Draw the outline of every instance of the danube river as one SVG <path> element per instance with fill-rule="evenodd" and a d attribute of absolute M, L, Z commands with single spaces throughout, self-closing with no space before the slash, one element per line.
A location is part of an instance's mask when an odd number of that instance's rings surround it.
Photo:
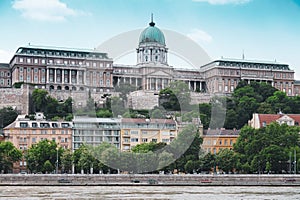
<path fill-rule="evenodd" d="M 39 199 L 50 200 L 55 199 L 59 200 L 74 199 L 78 200 L 83 199 L 130 199 L 138 200 L 149 199 L 157 200 L 168 199 L 185 200 L 183 199 L 194 200 L 202 199 L 209 200 L 219 200 L 252 199 L 261 199 L 265 200 L 281 199 L 287 200 L 292 199 L 300 199 L 300 187 L 222 187 L 213 187 L 203 186 L 205 187 L 191 186 L 178 187 L 174 186 L 44 186 L 40 187 L 36 186 L 0 186 L 0 199 L 6 200 L 11 199 L 35 200 Z"/>

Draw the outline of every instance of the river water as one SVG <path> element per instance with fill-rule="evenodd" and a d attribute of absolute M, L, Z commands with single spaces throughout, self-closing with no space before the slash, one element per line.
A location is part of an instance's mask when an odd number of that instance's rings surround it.
<path fill-rule="evenodd" d="M 45 186 L 41 187 L 35 186 L 31 187 L 27 186 L 0 186 L 0 199 L 7 200 L 13 199 L 36 200 L 40 199 L 47 200 L 55 199 L 60 200 L 73 199 L 77 200 L 84 199 L 106 199 L 111 200 L 116 199 L 132 199 L 136 200 L 139 199 L 163 200 L 167 199 L 182 200 L 186 199 L 191 200 L 205 199 L 206 200 L 230 200 L 241 199 L 245 200 L 247 199 L 251 200 L 258 199 L 267 200 L 282 199 L 286 200 L 293 199 L 300 199 L 300 187 L 207 187 L 185 186 L 187 187 L 161 186 L 59 186 Z"/>

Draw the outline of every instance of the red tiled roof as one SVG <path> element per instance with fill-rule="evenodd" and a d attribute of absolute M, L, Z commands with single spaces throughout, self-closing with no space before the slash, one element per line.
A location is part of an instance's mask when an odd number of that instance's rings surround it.
<path fill-rule="evenodd" d="M 281 114 L 258 114 L 259 122 L 260 123 L 260 127 L 263 127 L 263 122 L 267 123 L 265 124 L 267 125 L 271 123 L 271 122 L 275 122 L 278 119 L 284 115 Z"/>
<path fill-rule="evenodd" d="M 300 123 L 300 114 L 258 114 L 259 121 L 260 123 L 260 127 L 263 127 L 263 122 L 267 123 L 265 124 L 267 125 L 271 123 L 272 122 L 274 122 L 280 118 L 286 115 L 295 120 L 295 122 L 296 122 Z"/>

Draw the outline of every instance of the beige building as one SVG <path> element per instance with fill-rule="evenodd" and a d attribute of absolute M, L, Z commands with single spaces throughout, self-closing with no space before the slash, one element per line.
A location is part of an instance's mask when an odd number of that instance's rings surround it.
<path fill-rule="evenodd" d="M 252 118 L 249 122 L 248 124 L 253 128 L 257 129 L 265 127 L 271 123 L 273 122 L 277 122 L 279 124 L 286 124 L 290 126 L 299 126 L 300 120 L 300 114 L 262 114 L 254 113 Z"/>
<path fill-rule="evenodd" d="M 129 151 L 130 149 L 138 144 L 153 142 L 163 142 L 168 144 L 174 140 L 177 136 L 177 125 L 175 120 L 169 119 L 154 119 L 132 118 L 123 118 L 121 121 L 121 150 L 125 151 Z"/>
<path fill-rule="evenodd" d="M 12 142 L 14 146 L 24 152 L 33 145 L 43 140 L 47 140 L 54 141 L 60 146 L 66 149 L 70 149 L 72 146 L 72 122 L 60 121 L 46 121 L 42 113 L 36 113 L 36 120 L 30 120 L 29 118 L 25 118 L 25 115 L 19 115 L 17 119 L 14 122 L 3 129 L 5 140 Z M 14 165 L 14 173 L 18 173 L 22 171 L 26 170 L 26 161 L 22 160 L 18 165 Z"/>
<path fill-rule="evenodd" d="M 236 141 L 239 135 L 240 130 L 232 130 L 221 128 L 223 129 L 212 129 L 204 130 L 203 132 L 202 139 L 203 137 L 202 149 L 208 153 L 215 154 L 216 154 L 222 149 L 232 149 L 233 147 L 233 145 Z"/>

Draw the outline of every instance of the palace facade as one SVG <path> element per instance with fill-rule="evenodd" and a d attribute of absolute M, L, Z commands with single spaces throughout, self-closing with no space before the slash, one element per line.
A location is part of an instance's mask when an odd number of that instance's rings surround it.
<path fill-rule="evenodd" d="M 294 72 L 287 64 L 274 61 L 273 62 L 257 61 L 241 59 L 219 59 L 198 67 L 198 69 L 178 69 L 168 64 L 168 50 L 164 34 L 152 20 L 147 28 L 144 29 L 137 40 L 138 44 L 136 51 L 137 57 L 137 61 L 136 65 L 121 65 L 113 63 L 113 59 L 106 53 L 100 52 L 96 49 L 89 50 L 81 49 L 72 49 L 57 47 L 46 47 L 29 45 L 25 47 L 19 47 L 9 64 L 0 64 L 0 87 L 4 87 L 9 88 L 19 84 L 26 83 L 33 85 L 37 88 L 43 88 L 48 90 L 54 96 L 62 100 L 70 96 L 75 100 L 77 106 L 84 104 L 82 99 L 91 93 L 96 102 L 102 102 L 106 100 L 100 98 L 107 93 L 114 94 L 115 88 L 123 84 L 129 84 L 135 86 L 140 94 L 135 94 L 129 98 L 133 102 L 141 102 L 138 96 L 144 97 L 145 95 L 149 95 L 149 99 L 160 90 L 166 88 L 171 81 L 184 81 L 188 86 L 195 97 L 196 101 L 202 101 L 201 95 L 206 97 L 209 95 L 224 95 L 231 94 L 241 80 L 264 82 L 268 83 L 290 96 L 299 95 L 300 91 L 300 83 L 294 80 Z M 147 101 L 143 104 L 147 105 Z"/>

